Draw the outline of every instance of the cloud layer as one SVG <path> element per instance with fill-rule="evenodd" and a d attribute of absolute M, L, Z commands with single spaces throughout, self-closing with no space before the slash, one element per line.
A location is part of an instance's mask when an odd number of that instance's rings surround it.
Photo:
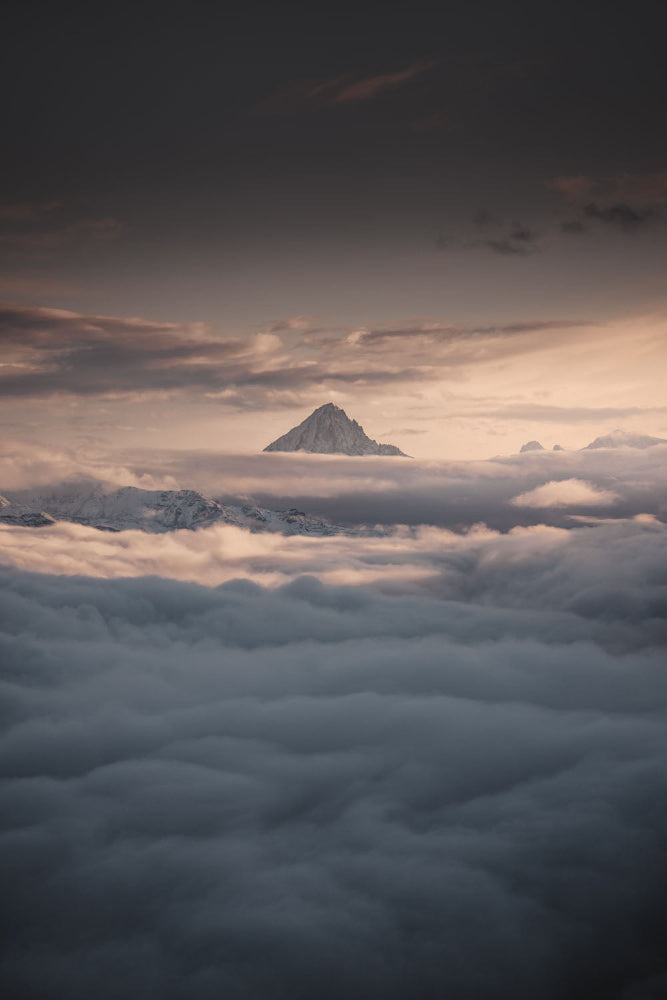
<path fill-rule="evenodd" d="M 101 316 L 37 307 L 7 305 L 0 307 L 0 340 L 5 355 L 0 373 L 0 390 L 9 397 L 40 397 L 58 394 L 81 396 L 123 396 L 144 393 L 208 392 L 212 398 L 256 405 L 274 392 L 311 391 L 328 386 L 432 381 L 451 368 L 536 351 L 554 331 L 569 331 L 594 324 L 570 320 L 543 320 L 476 327 L 429 321 L 403 326 L 370 328 L 320 327 L 301 316 L 271 323 L 267 330 L 243 337 L 219 337 L 207 324 L 157 321 L 134 317 Z M 415 359 L 406 365 L 408 353 Z"/>
<path fill-rule="evenodd" d="M 584 529 L 578 545 L 526 536 L 463 546 L 442 565 L 430 592 L 388 596 L 369 589 L 325 586 L 307 577 L 270 592 L 244 580 L 213 589 L 156 579 L 96 580 L 2 572 L 3 735 L 1 739 L 3 920 L 6 948 L 0 981 L 11 997 L 194 998 L 323 997 L 441 998 L 657 998 L 664 989 L 666 783 L 665 568 L 664 531 L 653 523 Z"/>
<path fill-rule="evenodd" d="M 641 449 L 625 447 L 558 451 L 547 450 L 504 456 L 485 461 L 397 461 L 392 458 L 277 454 L 241 455 L 207 451 L 108 451 L 90 446 L 79 449 L 51 448 L 20 440 L 5 439 L 0 445 L 0 493 L 17 500 L 64 489 L 84 494 L 103 482 L 110 489 L 128 485 L 146 489 L 193 489 L 227 503 L 252 503 L 272 509 L 295 507 L 309 514 L 344 524 L 432 525 L 457 530 L 482 522 L 496 530 L 509 530 L 512 526 L 544 523 L 570 528 L 573 515 L 628 517 L 647 513 L 667 522 L 667 445 Z M 517 506 L 516 498 L 527 494 L 540 497 L 540 506 Z M 542 505 L 545 498 L 551 501 L 556 497 L 559 505 Z M 392 428 L 385 424 L 386 437 L 393 437 Z"/>

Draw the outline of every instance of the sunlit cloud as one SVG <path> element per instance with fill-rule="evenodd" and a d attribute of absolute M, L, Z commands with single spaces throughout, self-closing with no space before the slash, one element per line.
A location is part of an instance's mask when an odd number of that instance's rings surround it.
<path fill-rule="evenodd" d="M 618 495 L 610 491 L 598 489 L 590 483 L 576 478 L 561 480 L 553 480 L 534 489 L 514 497 L 511 502 L 517 506 L 543 508 L 576 506 L 602 506 L 612 504 L 619 499 Z"/>

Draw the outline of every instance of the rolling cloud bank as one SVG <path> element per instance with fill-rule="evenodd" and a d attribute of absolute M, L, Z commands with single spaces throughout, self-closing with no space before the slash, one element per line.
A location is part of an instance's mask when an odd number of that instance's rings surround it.
<path fill-rule="evenodd" d="M 195 532 L 109 534 L 65 522 L 43 530 L 3 528 L 2 601 L 3 735 L 0 743 L 4 936 L 7 943 L 0 981 L 16 998 L 140 995 L 147 998 L 417 997 L 658 999 L 667 987 L 663 950 L 667 768 L 665 647 L 667 643 L 667 533 L 663 523 L 646 514 L 568 530 L 545 526 L 455 534 L 434 527 L 386 538 L 283 538 L 222 526 Z"/>

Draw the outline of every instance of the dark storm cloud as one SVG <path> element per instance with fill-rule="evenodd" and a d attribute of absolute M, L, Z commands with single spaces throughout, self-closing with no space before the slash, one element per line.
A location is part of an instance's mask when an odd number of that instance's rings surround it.
<path fill-rule="evenodd" d="M 0 342 L 6 346 L 18 346 L 50 348 L 57 351 L 70 346 L 115 340 L 122 345 L 136 343 L 141 347 L 141 339 L 155 335 L 162 336 L 167 343 L 170 338 L 185 337 L 189 332 L 192 340 L 193 328 L 171 323 L 128 318 L 100 316 L 90 316 L 69 311 L 8 304 L 0 307 Z"/>
<path fill-rule="evenodd" d="M 495 253 L 500 255 L 507 256 L 515 255 L 524 256 L 530 254 L 534 248 L 512 240 L 513 239 L 501 239 L 484 241 L 483 245 Z"/>
<path fill-rule="evenodd" d="M 224 392 L 231 405 L 253 409 L 265 405 L 268 393 L 323 387 L 329 384 L 363 385 L 400 383 L 412 380 L 422 381 L 435 376 L 418 369 L 407 369 L 401 372 L 368 370 L 338 371 L 322 366 L 314 366 L 304 371 L 296 367 L 263 371 L 253 371 L 243 364 L 223 366 L 218 361 L 227 354 L 234 355 L 236 350 L 220 344 L 211 351 L 206 350 L 206 360 L 185 369 L 174 364 L 202 353 L 185 346 L 159 352 L 157 360 L 153 351 L 134 352 L 126 359 L 114 349 L 97 351 L 85 358 L 74 357 L 64 371 L 14 375 L 0 377 L 0 392 L 8 397 L 42 397 L 58 394 L 115 396 L 151 393 L 180 393 L 198 389 L 208 390 L 214 400 L 217 393 Z M 138 363 L 159 361 L 172 363 L 167 371 L 152 372 L 150 367 L 131 369 L 132 358 Z M 209 356 L 215 357 L 218 365 L 211 369 Z M 294 400 L 292 396 L 284 405 L 294 406 Z"/>
<path fill-rule="evenodd" d="M 652 208 L 638 208 L 626 203 L 618 203 L 607 206 L 601 206 L 593 201 L 584 206 L 583 210 L 584 216 L 588 219 L 602 222 L 616 227 L 624 231 L 634 231 L 646 223 L 658 219 L 658 212 Z"/>
<path fill-rule="evenodd" d="M 5 348 L 8 373 L 0 376 L 0 391 L 7 396 L 25 397 L 67 393 L 83 395 L 186 391 L 199 388 L 213 392 L 224 390 L 248 391 L 245 403 L 255 407 L 265 391 L 299 389 L 330 383 L 385 383 L 433 377 L 424 368 L 394 368 L 385 365 L 368 368 L 364 364 L 345 369 L 343 353 L 333 365 L 320 362 L 306 366 L 281 359 L 279 363 L 266 365 L 267 356 L 281 346 L 279 341 L 268 343 L 259 337 L 216 339 L 206 325 L 169 323 L 130 318 L 91 316 L 58 310 L 6 305 L 0 311 L 0 343 Z"/>
<path fill-rule="evenodd" d="M 479 241 L 478 245 L 484 246 L 496 253 L 502 255 L 527 255 L 536 252 L 540 236 L 538 232 L 521 223 L 515 223 L 504 237 Z"/>
<path fill-rule="evenodd" d="M 517 224 L 512 228 L 510 235 L 511 239 L 520 243 L 532 243 L 539 237 L 539 233 L 522 224 Z"/>
<path fill-rule="evenodd" d="M 437 249 L 444 251 L 451 249 L 466 250 L 474 250 L 485 249 L 502 256 L 526 256 L 539 250 L 541 234 L 537 231 L 521 223 L 516 223 L 509 228 L 505 227 L 505 232 L 500 232 L 497 236 L 491 237 L 468 239 L 464 237 L 447 237 L 442 233 L 437 236 L 435 243 Z M 487 212 L 480 212 L 474 217 L 473 222 L 477 229 L 484 230 L 501 228 L 502 223 Z"/>
<path fill-rule="evenodd" d="M 241 581 L 214 590 L 155 579 L 105 581 L 1 573 L 3 732 L 0 741 L 4 957 L 0 978 L 6 996 L 21 998 L 138 996 L 163 1000 L 313 996 L 335 998 L 534 1000 L 658 997 L 664 987 L 666 784 L 667 757 L 663 535 L 649 525 L 584 530 L 580 545 L 536 547 L 529 536 L 484 560 L 465 550 L 433 582 L 441 597 L 388 597 L 363 589 L 323 586 L 307 577 L 272 592 Z"/>
<path fill-rule="evenodd" d="M 596 222 L 613 227 L 622 232 L 634 233 L 648 224 L 661 221 L 664 216 L 664 209 L 667 198 L 663 173 L 646 177 L 624 174 L 614 177 L 598 178 L 578 176 L 556 178 L 547 185 L 558 193 L 567 201 L 570 211 L 575 210 L 579 217 L 562 219 L 558 224 L 560 232 L 570 236 L 578 236 L 594 231 Z M 523 256 L 538 251 L 543 234 L 521 223 L 516 223 L 509 231 L 490 238 L 457 241 L 440 236 L 436 240 L 437 248 L 445 250 L 452 246 L 470 249 L 482 247 L 502 256 Z M 474 216 L 473 223 L 480 230 L 499 229 L 504 223 L 483 209 Z M 634 195 L 636 200 L 607 200 L 614 192 Z M 605 201 L 589 200 L 592 192 Z M 651 194 L 656 200 L 650 203 L 645 199 Z"/>
<path fill-rule="evenodd" d="M 428 338 L 436 342 L 444 342 L 462 340 L 469 338 L 487 337 L 500 339 L 517 335 L 531 334 L 559 330 L 595 326 L 591 321 L 562 319 L 564 320 L 541 320 L 480 326 L 457 326 L 453 325 L 441 326 L 434 323 L 424 323 L 413 326 L 371 329 L 362 333 L 360 339 L 365 345 L 377 341 L 400 339 Z"/>
<path fill-rule="evenodd" d="M 480 228 L 487 228 L 501 225 L 501 223 L 494 214 L 487 209 L 479 209 L 473 217 L 473 223 Z"/>
<path fill-rule="evenodd" d="M 590 231 L 598 223 L 613 227 L 622 232 L 634 233 L 648 224 L 662 221 L 667 203 L 667 173 L 662 171 L 650 174 L 621 173 L 607 176 L 564 176 L 553 179 L 548 186 L 559 193 L 568 203 L 569 207 L 576 210 L 580 217 L 561 220 L 560 227 L 562 232 L 568 235 L 581 235 Z"/>
<path fill-rule="evenodd" d="M 562 221 L 560 225 L 562 232 L 563 232 L 569 235 L 581 235 L 588 231 L 587 230 L 583 223 L 579 220 L 568 220 Z"/>
<path fill-rule="evenodd" d="M 211 365 L 220 364 L 223 359 L 244 354 L 244 347 L 240 341 L 216 341 L 202 337 L 203 330 L 195 324 L 177 324 L 98 316 L 90 316 L 58 310 L 6 305 L 0 312 L 0 341 L 8 359 L 15 361 L 15 373 L 0 376 L 0 388 L 5 394 L 18 396 L 45 395 L 56 392 L 72 392 L 85 395 L 146 389 L 177 388 L 190 380 L 195 384 L 214 384 L 216 380 Z"/>
<path fill-rule="evenodd" d="M 624 407 L 610 406 L 605 407 L 565 406 L 531 403 L 519 404 L 514 403 L 491 407 L 483 407 L 466 410 L 467 415 L 499 418 L 505 420 L 532 420 L 548 422 L 562 421 L 567 422 L 598 422 L 659 413 L 667 413 L 667 407 L 650 407 L 628 406 Z"/>
<path fill-rule="evenodd" d="M 183 393 L 201 389 L 213 398 L 222 391 L 233 405 L 254 408 L 266 401 L 267 394 L 314 390 L 325 391 L 328 385 L 377 385 L 428 381 L 445 377 L 448 371 L 492 357 L 505 357 L 543 348 L 542 333 L 595 325 L 577 320 L 542 320 L 481 326 L 452 326 L 431 321 L 413 325 L 360 330 L 349 327 L 317 327 L 308 316 L 269 323 L 268 332 L 220 339 L 207 324 L 156 321 L 139 318 L 99 316 L 28 306 L 7 305 L 0 307 L 0 342 L 4 351 L 5 368 L 0 378 L 0 390 L 6 397 L 41 397 L 65 392 L 83 396 L 151 393 Z M 407 341 L 422 339 L 422 353 L 409 356 Z M 393 353 L 370 350 L 395 341 Z"/>

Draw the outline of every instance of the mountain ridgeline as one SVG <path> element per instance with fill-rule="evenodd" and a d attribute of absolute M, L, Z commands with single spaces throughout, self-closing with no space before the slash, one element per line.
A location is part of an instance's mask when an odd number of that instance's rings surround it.
<path fill-rule="evenodd" d="M 253 532 L 272 532 L 287 535 L 325 536 L 341 534 L 377 534 L 382 532 L 362 526 L 346 528 L 295 509 L 273 510 L 249 504 L 241 505 L 224 504 L 190 489 L 157 491 L 128 487 L 111 490 L 103 483 L 80 483 L 62 486 L 45 492 L 25 490 L 14 493 L 12 497 L 0 496 L 0 525 L 28 528 L 48 527 L 61 520 L 110 532 L 138 530 L 154 534 L 183 529 L 193 530 L 219 524 L 229 525 Z"/>
<path fill-rule="evenodd" d="M 375 455 L 408 457 L 397 447 L 390 444 L 380 444 L 368 437 L 358 422 L 349 418 L 343 409 L 332 403 L 327 403 L 317 409 L 300 424 L 275 440 L 264 449 L 265 452 L 295 452 L 300 451 L 322 454 L 343 454 L 351 456 L 360 456 Z"/>

